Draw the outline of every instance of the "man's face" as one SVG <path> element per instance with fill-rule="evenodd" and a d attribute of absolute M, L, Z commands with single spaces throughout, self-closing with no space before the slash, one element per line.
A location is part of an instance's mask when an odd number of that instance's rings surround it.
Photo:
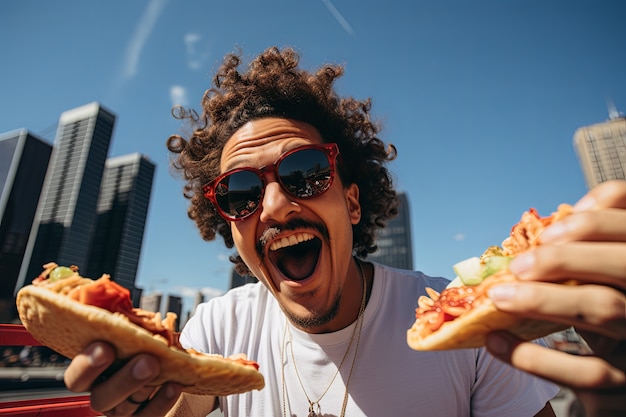
<path fill-rule="evenodd" d="M 308 199 L 300 199 L 292 196 L 284 190 L 273 174 L 269 174 L 261 206 L 254 214 L 243 220 L 230 222 L 232 233 L 237 250 L 254 275 L 268 287 L 292 322 L 307 331 L 318 332 L 336 330 L 336 324 L 344 321 L 348 312 L 341 308 L 342 290 L 351 265 L 352 243 L 352 226 L 360 221 L 360 206 L 358 200 L 358 187 L 354 184 L 345 187 L 337 173 L 330 188 L 319 196 Z M 222 173 L 237 168 L 248 167 L 261 168 L 272 164 L 284 153 L 302 145 L 323 143 L 321 136 L 311 125 L 293 120 L 277 118 L 266 118 L 249 122 L 238 130 L 226 143 L 222 154 L 220 167 Z M 357 290 L 356 295 L 350 294 L 343 297 L 361 297 Z"/>

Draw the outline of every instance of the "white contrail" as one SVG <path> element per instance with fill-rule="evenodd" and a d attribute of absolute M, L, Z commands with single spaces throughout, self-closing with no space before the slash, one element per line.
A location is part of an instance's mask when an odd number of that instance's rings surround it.
<path fill-rule="evenodd" d="M 355 35 L 354 31 L 346 20 L 330 1 L 332 0 L 321 0 L 333 16 L 346 32 L 350 35 L 354 37 Z"/>
<path fill-rule="evenodd" d="M 146 9 L 141 17 L 134 34 L 126 48 L 122 76 L 126 79 L 130 79 L 136 75 L 140 56 L 143 48 L 148 40 L 165 5 L 168 0 L 151 0 Z"/>

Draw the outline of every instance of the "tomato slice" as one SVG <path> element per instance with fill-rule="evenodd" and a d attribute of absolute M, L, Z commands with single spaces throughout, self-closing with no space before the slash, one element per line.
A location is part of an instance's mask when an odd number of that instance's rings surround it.
<path fill-rule="evenodd" d="M 440 310 L 432 310 L 425 312 L 422 318 L 425 322 L 428 328 L 432 331 L 439 329 L 444 322 L 445 317 L 444 316 L 444 312 Z"/>

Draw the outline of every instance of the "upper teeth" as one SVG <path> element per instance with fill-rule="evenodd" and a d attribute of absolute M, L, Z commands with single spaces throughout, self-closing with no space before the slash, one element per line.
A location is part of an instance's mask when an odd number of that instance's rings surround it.
<path fill-rule="evenodd" d="M 270 250 L 274 251 L 286 247 L 296 245 L 301 242 L 310 240 L 314 238 L 314 235 L 310 233 L 299 233 L 281 238 L 275 241 L 270 244 Z"/>

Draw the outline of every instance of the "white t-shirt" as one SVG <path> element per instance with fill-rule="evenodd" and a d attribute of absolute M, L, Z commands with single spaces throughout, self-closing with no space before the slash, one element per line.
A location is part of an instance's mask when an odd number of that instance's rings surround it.
<path fill-rule="evenodd" d="M 440 290 L 449 282 L 445 279 L 429 277 L 419 272 L 398 270 L 375 263 L 373 288 L 365 312 L 356 361 L 349 384 L 349 398 L 345 416 L 362 416 L 523 417 L 534 416 L 559 391 L 557 386 L 517 370 L 495 359 L 485 349 L 421 352 L 410 349 L 406 342 L 406 331 L 412 326 L 418 296 L 425 293 L 425 286 Z M 180 341 L 184 347 L 227 356 L 242 352 L 259 364 L 266 383 L 263 390 L 220 398 L 220 407 L 226 416 L 282 416 L 284 406 L 287 416 L 307 416 L 309 404 L 296 374 L 289 344 L 290 336 L 285 337 L 286 319 L 276 301 L 264 285 L 257 283 L 236 288 L 199 306 L 183 330 Z M 296 365 L 306 393 L 315 402 L 329 385 L 346 350 L 356 323 L 339 331 L 327 334 L 308 334 L 290 326 Z M 339 416 L 345 393 L 345 383 L 350 373 L 354 344 L 332 385 L 320 402 L 321 411 L 324 416 Z"/>

